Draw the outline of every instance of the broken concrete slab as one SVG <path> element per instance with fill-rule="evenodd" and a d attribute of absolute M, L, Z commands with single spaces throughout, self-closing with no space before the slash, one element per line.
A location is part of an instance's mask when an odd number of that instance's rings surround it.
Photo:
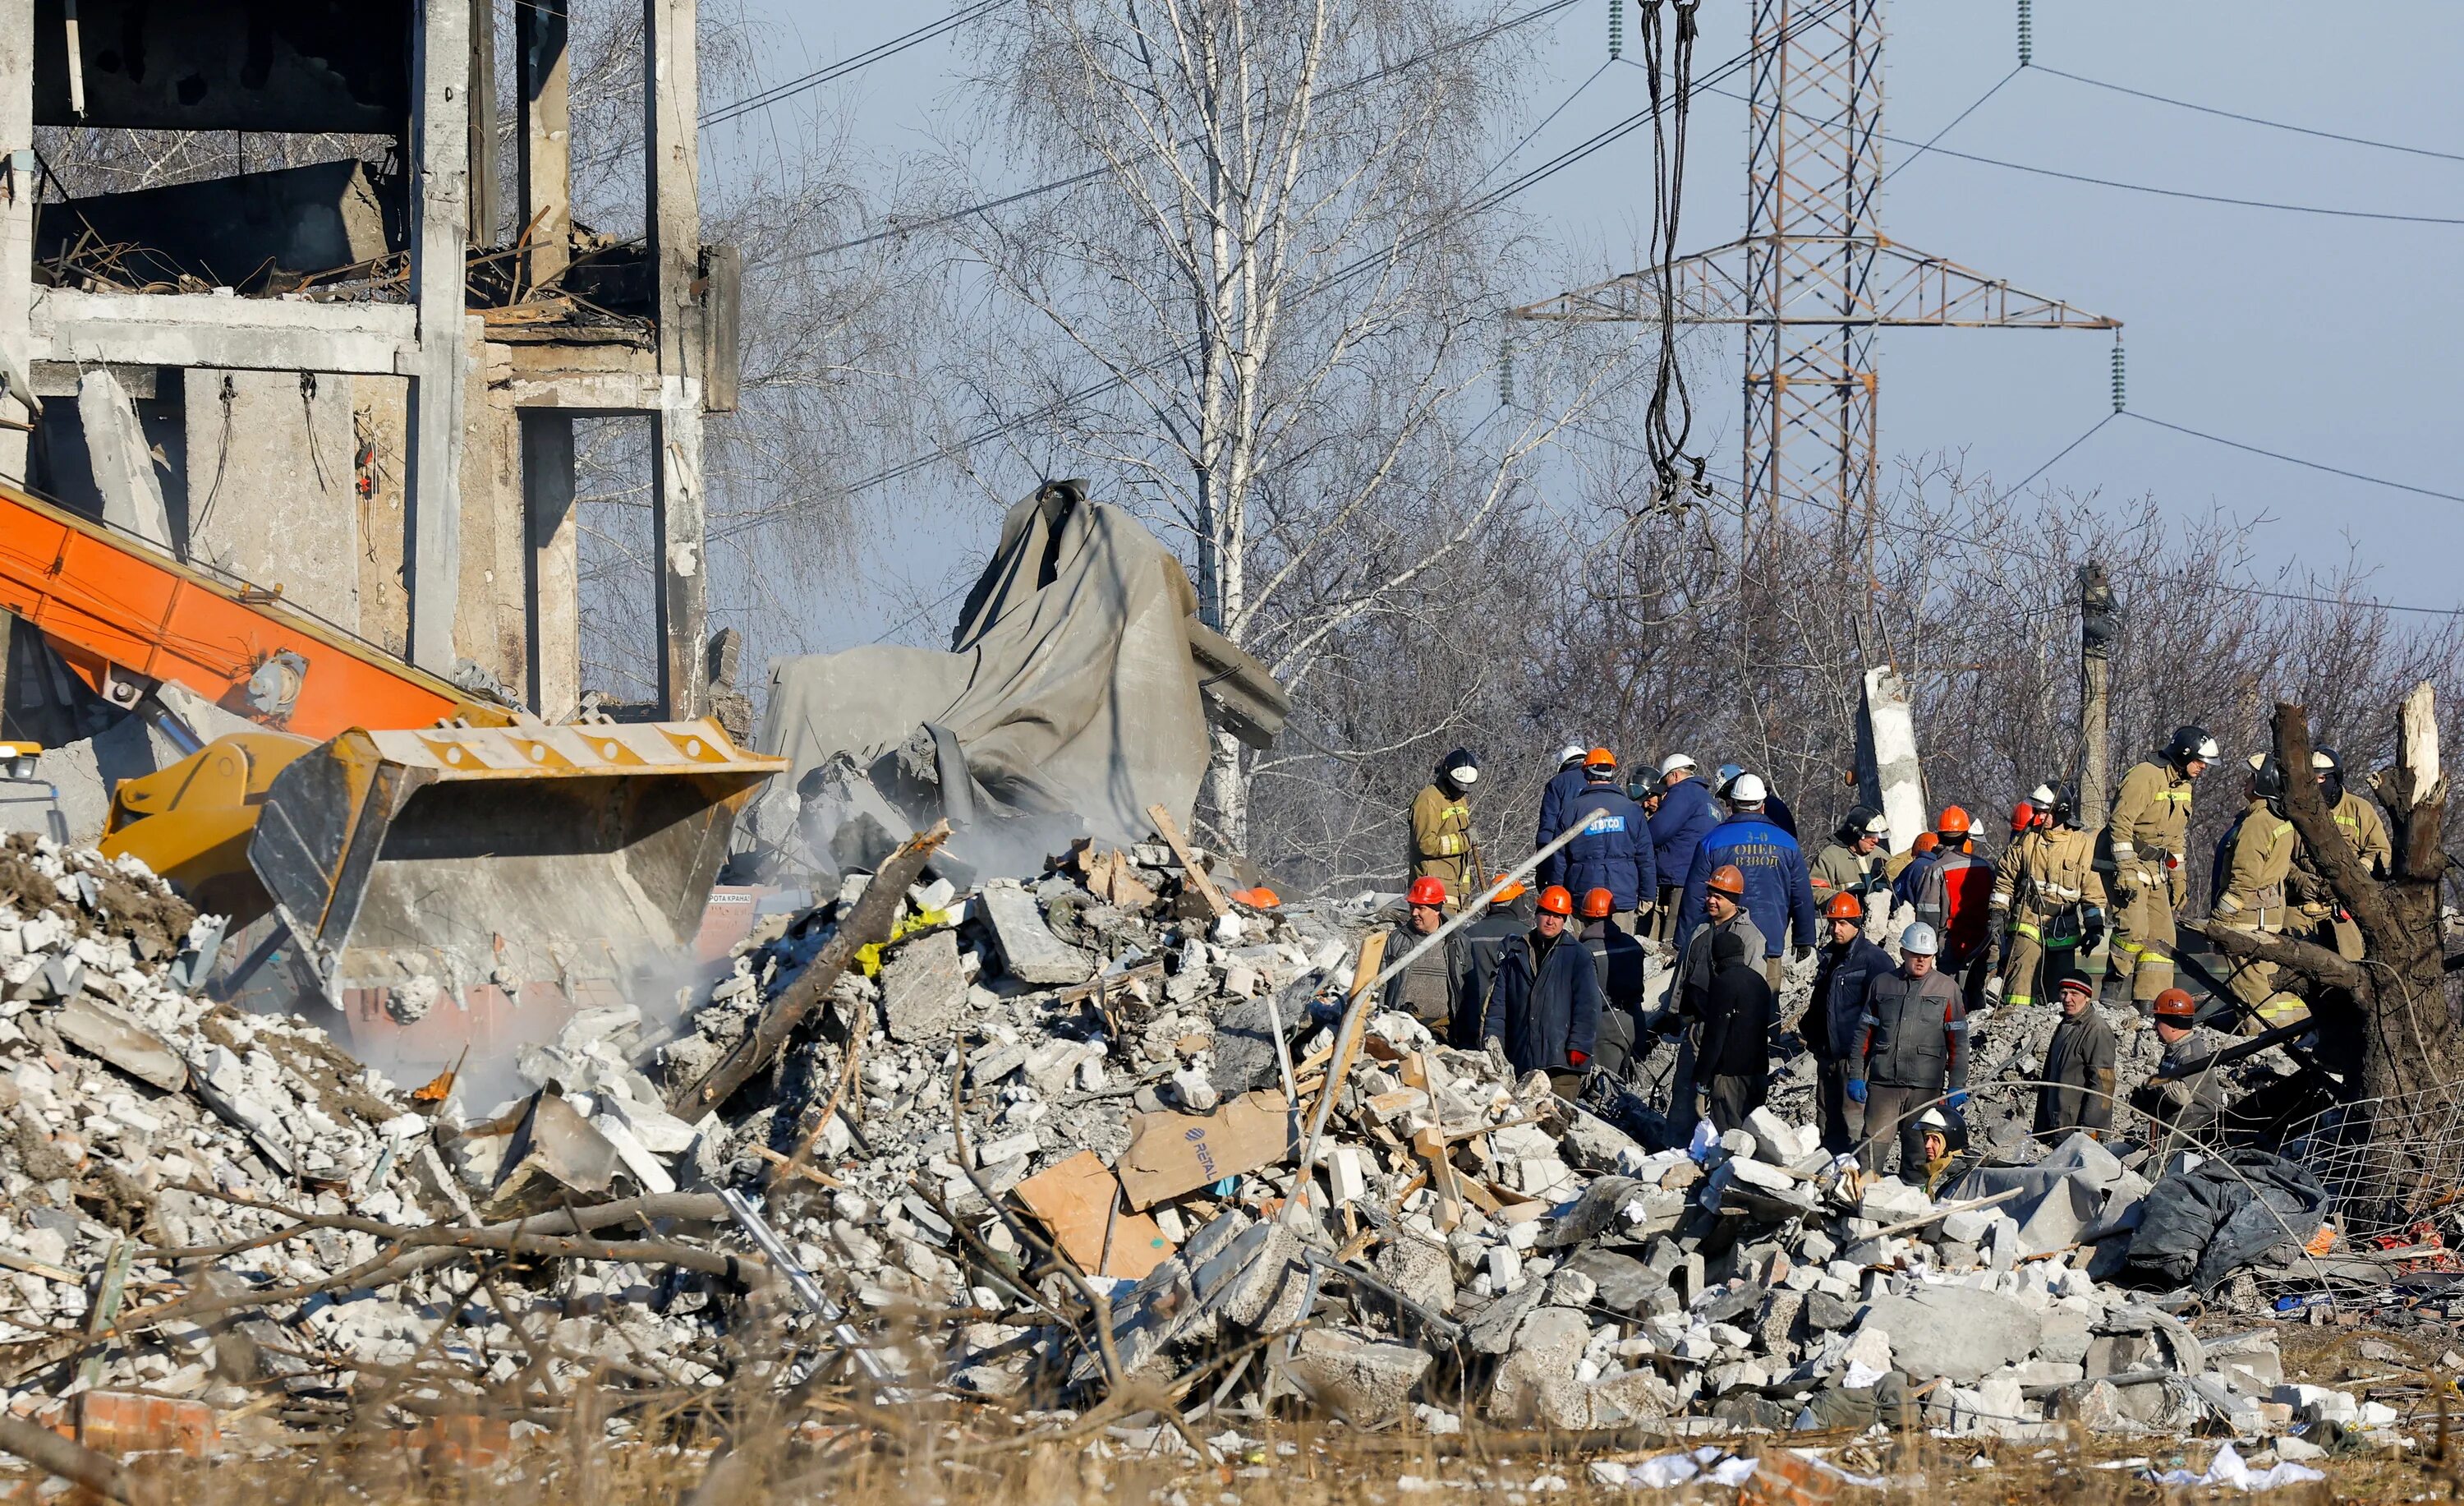
<path fill-rule="evenodd" d="M 967 1004 L 967 986 L 955 931 L 941 930 L 910 940 L 887 956 L 881 973 L 882 1012 L 885 1027 L 893 1040 L 912 1042 L 945 1038 L 964 1016 Z"/>
<path fill-rule="evenodd" d="M 1398 1418 L 1409 1405 L 1413 1390 L 1434 1362 L 1434 1357 L 1423 1350 L 1343 1328 L 1312 1328 L 1302 1331 L 1292 1357 L 1281 1364 L 1285 1374 L 1320 1406 L 1356 1426 L 1375 1426 Z"/>
<path fill-rule="evenodd" d="M 1085 983 L 1095 969 L 1085 954 L 1053 935 L 1029 894 L 1016 883 L 995 880 L 980 892 L 984 919 L 989 924 L 1008 973 L 1023 983 L 1040 986 Z"/>
<path fill-rule="evenodd" d="M 81 991 L 66 999 L 50 1017 L 55 1030 L 68 1043 L 165 1092 L 178 1093 L 187 1085 L 187 1066 L 166 1042 L 121 1011 Z"/>
<path fill-rule="evenodd" d="M 2042 1326 L 2038 1314 L 2014 1297 L 1968 1286 L 1919 1286 L 1904 1296 L 1878 1296 L 1865 1305 L 1859 1327 L 1876 1326 L 1889 1335 L 1895 1365 L 1917 1383 L 1939 1378 L 1969 1384 L 2003 1366 L 2030 1357 L 2041 1340 Z"/>

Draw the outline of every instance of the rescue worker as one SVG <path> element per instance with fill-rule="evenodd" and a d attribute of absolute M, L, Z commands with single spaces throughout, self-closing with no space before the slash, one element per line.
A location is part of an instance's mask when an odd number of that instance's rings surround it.
<path fill-rule="evenodd" d="M 1683 948 L 1664 1002 L 1663 1022 L 1674 1022 L 1681 1031 L 1668 1113 L 1672 1129 L 1681 1139 L 1689 1136 L 1701 1113 L 1686 1089 L 1696 1080 L 1693 1066 L 1699 1052 L 1701 1022 L 1709 1007 L 1709 991 L 1715 973 L 1710 945 L 1721 934 L 1736 933 L 1749 960 L 1765 953 L 1763 935 L 1745 907 L 1748 880 L 1734 865 L 1723 864 L 1706 877 L 1704 897 L 1705 922 L 1693 930 Z"/>
<path fill-rule="evenodd" d="M 1864 1106 L 1864 1134 L 1859 1158 L 1866 1170 L 1880 1176 L 1893 1138 L 1898 1140 L 1902 1181 L 1917 1181 L 1926 1161 L 1917 1116 L 1938 1102 L 1954 1111 L 1967 1104 L 1968 1023 L 1960 987 L 1935 965 L 1941 943 L 1932 926 L 1920 922 L 1909 925 L 1901 935 L 1902 964 L 1870 983 L 1857 1034 L 1848 1055 L 1846 1092 L 1850 1100 Z"/>
<path fill-rule="evenodd" d="M 1468 796 L 1480 777 L 1476 759 L 1470 751 L 1460 747 L 1449 752 L 1438 764 L 1432 782 L 1418 793 L 1411 808 L 1411 827 L 1409 878 L 1435 877 L 1445 885 L 1450 909 L 1466 898 L 1466 888 L 1483 870 L 1472 831 Z"/>
<path fill-rule="evenodd" d="M 1452 1023 L 1469 978 L 1468 960 L 1463 944 L 1463 932 L 1458 930 L 1388 981 L 1382 999 L 1384 1008 L 1408 1013 L 1424 1024 L 1439 1040 L 1450 1040 Z M 1392 930 L 1384 955 L 1391 961 L 1399 959 L 1442 926 L 1448 895 L 1443 884 L 1433 877 L 1415 878 L 1408 890 L 1406 918 Z"/>
<path fill-rule="evenodd" d="M 1588 750 L 1584 745 L 1570 744 L 1560 750 L 1558 769 L 1545 784 L 1533 849 L 1544 848 L 1552 837 L 1563 830 L 1567 799 L 1581 790 L 1585 782 L 1584 764 Z M 1558 881 L 1557 876 L 1547 863 L 1538 873 L 1544 883 Z"/>
<path fill-rule="evenodd" d="M 1595 1044 L 1602 1000 L 1589 952 L 1568 933 L 1573 897 L 1560 885 L 1542 890 L 1533 929 L 1506 942 L 1485 1013 L 1483 1043 L 1519 1073 L 1547 1072 L 1553 1089 L 1561 1097 L 1575 1097 Z"/>
<path fill-rule="evenodd" d="M 1924 1169 L 1917 1183 L 1929 1197 L 1940 1198 L 1972 1167 L 1975 1158 L 1968 1150 L 1954 1149 L 1951 1120 L 1938 1108 L 1927 1108 L 1916 1120 L 1922 1147 Z"/>
<path fill-rule="evenodd" d="M 2314 750 L 2311 764 L 2320 784 L 2322 802 L 2366 875 L 2383 880 L 2391 875 L 2393 862 L 2389 832 L 2374 802 L 2345 787 L 2340 756 L 2334 748 L 2321 748 Z M 2312 939 L 2350 961 L 2360 961 L 2366 953 L 2359 928 L 2340 903 L 2305 844 L 2297 857 L 2293 880 L 2294 896 Z"/>
<path fill-rule="evenodd" d="M 1595 1066 L 1613 1078 L 1624 1079 L 1635 1049 L 1644 989 L 1647 955 L 1640 943 L 1616 921 L 1613 892 L 1596 886 L 1584 894 L 1580 906 L 1580 938 L 1593 960 L 1603 996 L 1603 1010 L 1593 1057 Z"/>
<path fill-rule="evenodd" d="M 2213 1060 L 2224 1043 L 2195 1023 L 2196 1008 L 2188 991 L 2170 987 L 2151 1003 L 2155 1030 L 2165 1052 L 2154 1074 L 2131 1096 L 2132 1107 L 2149 1118 L 2149 1142 L 2161 1155 L 2180 1143 L 2213 1143 L 2224 1116 L 2226 1085 Z"/>
<path fill-rule="evenodd" d="M 1503 885 L 1485 911 L 1455 933 L 1463 949 L 1465 979 L 1459 1000 L 1469 1007 L 1458 1009 L 1447 1043 L 1463 1050 L 1480 1050 L 1484 1010 L 1506 941 L 1525 933 L 1535 921 L 1536 914 L 1529 891 L 1520 883 L 1507 883 L 1504 873 L 1493 878 L 1492 887 Z"/>
<path fill-rule="evenodd" d="M 1798 956 L 1809 956 L 1819 936 L 1808 872 L 1795 839 L 1764 816 L 1765 786 L 1757 774 L 1740 773 L 1727 786 L 1730 813 L 1704 838 L 1696 853 L 1678 926 L 1681 953 L 1705 919 L 1705 896 L 1709 875 L 1721 867 L 1734 867 L 1745 876 L 1745 904 L 1763 939 L 1766 975 L 1776 992 L 1782 978 L 1782 941 L 1792 934 Z"/>
<path fill-rule="evenodd" d="M 2157 995 L 2172 986 L 2176 941 L 2175 911 L 2188 898 L 2188 876 L 2183 866 L 2192 806 L 2193 784 L 2219 756 L 2217 745 L 2202 727 L 2184 724 L 2155 759 L 2136 764 L 2123 776 L 2112 805 L 2104 835 L 2115 874 L 2111 884 L 2115 931 L 2109 978 L 2118 978 L 2145 1014 Z"/>
<path fill-rule="evenodd" d="M 2260 756 L 2249 785 L 2250 801 L 2226 855 L 2220 892 L 2211 907 L 2211 918 L 2217 925 L 2273 936 L 2285 932 L 2289 906 L 2288 883 L 2301 841 L 2284 812 L 2284 777 L 2273 754 Z M 2277 988 L 2277 967 L 2271 963 L 2246 957 L 2236 958 L 2227 990 L 2255 1013 L 2254 1030 L 2293 1023 L 2308 1014 L 2305 1002 Z"/>
<path fill-rule="evenodd" d="M 1829 929 L 1808 1007 L 1796 1029 L 1817 1064 L 1817 1100 L 1823 1147 L 1836 1155 L 1852 1151 L 1858 1142 L 1849 1121 L 1845 1067 L 1862 1017 L 1866 993 L 1873 979 L 1893 969 L 1894 964 L 1886 952 L 1864 936 L 1864 911 L 1859 895 L 1839 892 L 1826 903 L 1823 913 Z"/>
<path fill-rule="evenodd" d="M 1764 808 L 1766 818 L 1793 838 L 1798 834 L 1793 812 L 1784 801 L 1769 786 L 1769 782 L 1758 777 L 1764 790 L 1760 800 Z M 1742 764 L 1727 764 L 1719 766 L 1717 793 L 1723 801 L 1732 801 L 1732 786 L 1746 771 Z"/>
<path fill-rule="evenodd" d="M 2056 986 L 2061 1016 L 2050 1040 L 2040 1075 L 2033 1132 L 2050 1145 L 2081 1129 L 2101 1140 L 2113 1127 L 2117 1040 L 2095 1008 L 2093 984 L 2080 973 L 2062 972 Z"/>
<path fill-rule="evenodd" d="M 1748 959 L 1745 939 L 1733 929 L 1714 935 L 1709 947 L 1711 977 L 1690 1088 L 1714 1128 L 1722 1133 L 1743 1127 L 1747 1116 L 1766 1099 L 1771 1034 L 1779 1022 L 1775 992 L 1759 969 L 1760 958 Z"/>
<path fill-rule="evenodd" d="M 1681 752 L 1667 755 L 1660 764 L 1661 798 L 1648 821 L 1660 886 L 1653 939 L 1665 942 L 1672 939 L 1680 905 L 1700 842 L 1721 821 L 1710 789 L 1699 777 L 1692 758 Z"/>
<path fill-rule="evenodd" d="M 1929 831 L 1917 833 L 1908 850 L 1893 858 L 1884 868 L 1894 906 L 1913 906 L 1916 889 L 1939 853 L 1940 840 L 1935 832 Z"/>
<path fill-rule="evenodd" d="M 1961 806 L 1947 806 L 1935 825 L 1939 844 L 1933 861 L 1915 888 L 1915 919 L 1931 927 L 1942 942 L 1937 967 L 1960 982 L 1964 999 L 1970 1009 L 1981 1006 L 1995 936 L 1991 900 L 1997 882 L 1994 865 L 1974 849 L 1971 819 Z"/>
<path fill-rule="evenodd" d="M 2077 973 L 2079 959 L 2094 952 L 2106 928 L 2106 889 L 2094 865 L 2094 839 L 2080 822 L 2074 786 L 2039 786 L 2046 799 L 2042 819 L 2011 850 L 1997 873 L 1990 903 L 2006 936 L 2001 1002 L 2023 1007 L 2037 1000 L 2039 978 L 2058 978 Z"/>
<path fill-rule="evenodd" d="M 1886 856 L 1881 850 L 1889 833 L 1884 815 L 1861 804 L 1852 808 L 1834 832 L 1833 839 L 1818 852 L 1809 871 L 1810 885 L 1817 909 L 1826 906 L 1837 894 L 1853 894 L 1861 902 L 1868 892 L 1886 885 L 1879 871 Z"/>
<path fill-rule="evenodd" d="M 1582 832 L 1548 861 L 1555 866 L 1556 880 L 1578 894 L 1597 886 L 1611 891 L 1617 910 L 1639 923 L 1640 912 L 1656 900 L 1658 882 L 1646 816 L 1617 783 L 1615 753 L 1604 747 L 1590 749 L 1584 768 L 1586 784 L 1563 808 L 1558 829 L 1545 832 L 1543 846 L 1580 821 Z"/>

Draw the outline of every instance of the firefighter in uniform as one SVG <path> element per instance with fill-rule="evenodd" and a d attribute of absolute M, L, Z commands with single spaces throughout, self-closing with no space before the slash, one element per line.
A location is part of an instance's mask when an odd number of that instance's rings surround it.
<path fill-rule="evenodd" d="M 2219 755 L 2216 743 L 2202 727 L 2180 726 L 2158 759 L 2137 764 L 2125 774 L 2113 802 L 2105 834 L 2114 870 L 2115 932 L 2111 971 L 2125 982 L 2130 997 L 2145 1015 L 2156 997 L 2173 985 L 2176 909 L 2188 898 L 2188 882 L 2182 863 L 2191 811 L 2193 783 Z"/>
<path fill-rule="evenodd" d="M 1998 870 L 1991 904 L 2005 925 L 2006 942 L 2002 1003 L 2022 1006 L 2043 997 L 2038 979 L 2074 973 L 2078 958 L 2096 949 L 2106 927 L 2104 882 L 2094 867 L 2094 838 L 2079 824 L 2076 788 L 2067 784 L 2039 787 L 2039 823 L 2013 848 Z"/>
<path fill-rule="evenodd" d="M 1410 880 L 1432 876 L 1445 885 L 1448 910 L 1459 906 L 1482 870 L 1472 833 L 1468 795 L 1480 776 L 1476 758 L 1467 749 L 1456 748 L 1440 763 L 1430 783 L 1418 793 L 1410 809 Z"/>
<path fill-rule="evenodd" d="M 2288 884 L 2301 842 L 2283 810 L 2284 780 L 2274 755 L 2261 755 L 2250 780 L 2251 802 L 2233 836 L 2211 916 L 2220 926 L 2278 936 L 2285 931 L 2288 913 Z M 2306 1004 L 2276 987 L 2277 965 L 2253 958 L 2240 958 L 2228 984 L 2229 991 L 2256 1014 L 2259 1030 L 2288 1024 L 2306 1016 Z"/>
<path fill-rule="evenodd" d="M 2322 747 L 2313 751 L 2312 766 L 2332 819 L 2368 875 L 2384 880 L 2393 873 L 2392 850 L 2387 829 L 2374 801 L 2346 787 L 2341 759 L 2335 749 Z M 2349 915 L 2343 912 L 2305 847 L 2298 857 L 2292 882 L 2294 900 L 2315 941 L 2349 961 L 2359 961 L 2365 954 L 2362 936 Z"/>

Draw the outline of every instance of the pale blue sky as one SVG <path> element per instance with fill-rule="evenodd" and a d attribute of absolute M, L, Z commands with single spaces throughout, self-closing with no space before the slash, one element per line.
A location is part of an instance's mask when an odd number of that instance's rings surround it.
<path fill-rule="evenodd" d="M 1887 188 L 1883 225 L 1894 240 L 2126 321 L 2130 408 L 2146 416 L 2416 486 L 2464 494 L 2452 455 L 2454 351 L 2464 336 L 2464 297 L 2453 276 L 2464 228 L 2252 209 L 2093 186 L 1928 154 Z M 2231 198 L 2464 221 L 2464 162 L 2319 140 L 2142 101 L 2043 73 L 2052 67 L 2213 107 L 2464 157 L 2464 100 L 2453 74 L 2464 47 L 2464 5 L 2406 0 L 2328 9 L 2284 0 L 2246 0 L 2232 7 L 2152 0 L 2050 0 L 2035 7 L 2035 61 L 1940 143 L 1947 148 L 2059 171 Z M 2221 507 L 2249 520 L 2261 562 L 2341 559 L 2349 536 L 2386 601 L 2444 608 L 2462 606 L 2450 552 L 2464 536 L 2464 505 L 2319 475 L 2123 418 L 2075 451 L 2040 482 L 2129 498 L 2148 492 L 2176 513 Z M 1900 330 L 1881 338 L 1883 458 L 1964 448 L 1970 469 L 2016 482 L 2108 412 L 2109 337 L 2087 333 Z M 1894 0 L 1887 11 L 1885 131 L 1922 142 L 1992 87 L 2016 62 L 2010 0 Z M 1518 201 L 1542 232 L 1604 273 L 1628 270 L 1648 193 L 1647 134 L 1638 134 L 1539 186 Z M 887 156 L 920 143 L 929 106 L 952 87 L 953 42 L 940 38 L 828 86 L 870 147 Z M 781 79 L 876 44 L 956 6 L 754 0 L 779 27 L 768 52 Z M 1712 98 L 1698 105 L 1685 215 L 1688 246 L 1705 249 L 1743 230 L 1745 106 Z M 1533 28 L 1547 37 L 1524 114 L 1499 149 L 1559 104 L 1605 57 L 1607 0 L 1584 0 Z M 1641 106 L 1643 75 L 1620 66 L 1596 78 L 1508 167 L 1529 167 Z M 876 566 L 928 582 L 951 568 L 951 549 L 988 545 L 995 519 L 987 510 L 974 526 L 882 527 L 869 550 Z M 1721 437 L 1713 470 L 1736 472 L 1734 337 L 1701 395 Z M 1706 69 L 1743 50 L 1748 0 L 1707 0 L 1701 55 Z M 830 627 L 832 645 L 865 641 L 898 615 L 871 606 Z M 1912 147 L 1887 145 L 1886 167 L 1909 159 Z"/>

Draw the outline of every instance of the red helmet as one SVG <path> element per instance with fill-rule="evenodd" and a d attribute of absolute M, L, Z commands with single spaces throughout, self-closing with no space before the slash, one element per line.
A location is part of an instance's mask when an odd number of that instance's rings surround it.
<path fill-rule="evenodd" d="M 1862 919 L 1864 913 L 1862 903 L 1855 893 L 1841 892 L 1835 895 L 1824 906 L 1823 914 L 1826 919 L 1837 920 L 1858 920 Z"/>
<path fill-rule="evenodd" d="M 2011 819 L 2011 832 L 2015 835 L 2025 831 L 2035 825 L 2036 812 L 2031 802 L 2023 800 L 2014 806 Z"/>
<path fill-rule="evenodd" d="M 1540 912 L 1565 917 L 1572 917 L 1573 907 L 1571 893 L 1563 885 L 1551 885 L 1543 890 L 1537 901 L 1537 907 Z"/>
<path fill-rule="evenodd" d="M 1444 882 L 1434 876 L 1421 876 L 1414 880 L 1409 887 L 1406 897 L 1409 905 L 1443 906 L 1447 897 Z"/>
<path fill-rule="evenodd" d="M 2196 1008 L 2191 997 L 2186 990 L 2176 987 L 2163 990 L 2153 1002 L 2152 1012 L 2157 1019 L 2175 1021 L 2188 1025 L 2195 1019 Z"/>
<path fill-rule="evenodd" d="M 1954 805 L 1945 808 L 1936 825 L 1937 833 L 1944 839 L 1968 836 L 1971 830 L 1971 819 L 1963 808 Z"/>
<path fill-rule="evenodd" d="M 1723 864 L 1715 868 L 1706 880 L 1706 888 L 1741 899 L 1747 891 L 1742 871 L 1734 865 Z"/>
<path fill-rule="evenodd" d="M 1604 919 L 1610 916 L 1614 908 L 1614 898 L 1612 891 L 1604 887 L 1595 887 L 1587 891 L 1582 899 L 1581 912 L 1585 919 Z"/>

